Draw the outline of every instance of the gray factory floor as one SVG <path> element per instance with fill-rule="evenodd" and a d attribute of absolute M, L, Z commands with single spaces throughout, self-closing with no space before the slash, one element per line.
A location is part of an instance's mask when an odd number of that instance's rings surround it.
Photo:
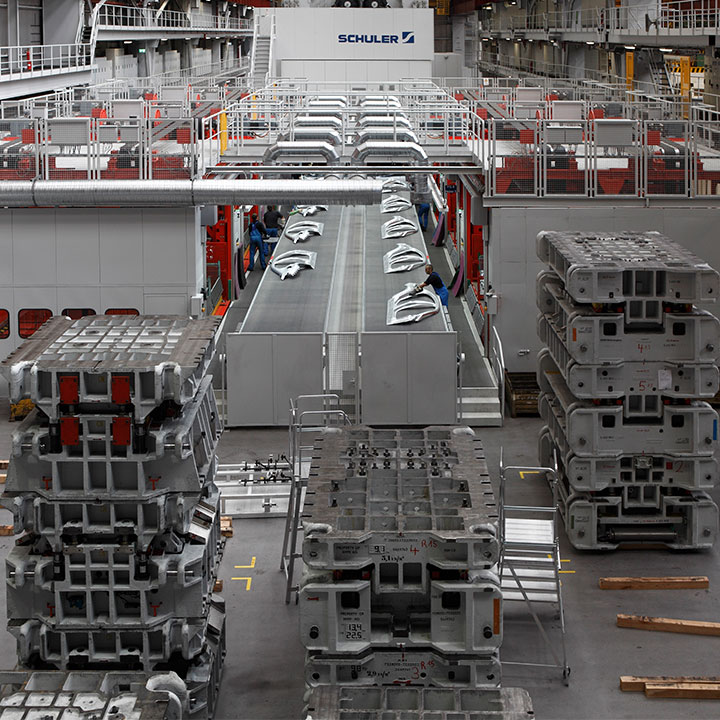
<path fill-rule="evenodd" d="M 618 675 L 717 675 L 720 639 L 616 628 L 615 613 L 623 612 L 701 620 L 717 620 L 720 613 L 720 549 L 703 553 L 677 553 L 661 550 L 584 553 L 572 550 L 562 537 L 564 579 L 569 663 L 572 668 L 569 688 L 563 685 L 559 670 L 505 667 L 503 684 L 527 688 L 533 699 L 537 717 L 546 720 L 719 718 L 720 701 L 646 699 L 641 693 L 621 693 L 618 688 Z M 283 519 L 247 519 L 234 521 L 234 536 L 228 542 L 221 573 L 228 614 L 228 651 L 216 717 L 220 720 L 287 720 L 300 718 L 304 688 L 303 649 L 299 641 L 297 606 L 284 603 L 284 574 L 278 569 L 284 523 Z M 500 446 L 508 463 L 536 464 L 535 439 L 542 425 L 537 418 L 507 419 L 504 428 L 479 429 L 493 480 L 497 481 Z M 287 431 L 279 430 L 230 430 L 223 435 L 219 450 L 221 463 L 287 453 Z M 710 579 L 710 590 L 640 591 L 605 591 L 597 589 L 597 578 L 607 575 L 672 575 L 706 574 Z M 518 622 L 506 620 L 502 657 L 549 658 L 529 617 L 513 613 Z M 537 480 L 527 479 L 507 487 L 509 504 L 550 504 L 549 488 Z M 0 398 L 0 459 L 9 457 L 11 434 L 16 425 L 7 422 L 7 401 Z M 14 642 L 9 633 L 0 631 L 0 653 L 7 668 L 13 667 Z M 0 536 L 0 552 L 8 552 L 14 538 Z M 0 592 L 0 618 L 5 617 L 5 595 Z M 9 512 L 0 512 L 0 523 L 10 523 Z"/>

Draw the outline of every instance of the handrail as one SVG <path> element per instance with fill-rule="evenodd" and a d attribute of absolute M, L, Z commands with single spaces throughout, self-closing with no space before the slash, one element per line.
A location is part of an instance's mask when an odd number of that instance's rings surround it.
<path fill-rule="evenodd" d="M 257 42 L 259 35 L 259 15 L 254 13 L 253 20 L 253 27 L 252 44 L 250 60 L 250 68 L 249 72 L 250 84 L 254 87 L 255 82 L 256 54 Z"/>
<path fill-rule="evenodd" d="M 270 84 L 271 79 L 273 75 L 274 51 L 276 36 L 276 14 L 274 13 L 271 19 L 271 24 L 270 41 L 268 63 L 268 69 L 266 73 L 264 81 L 266 86 Z"/>
<path fill-rule="evenodd" d="M 500 408 L 501 417 L 504 421 L 505 407 L 505 364 L 503 346 L 498 332 L 494 324 L 492 330 L 493 341 L 491 350 L 496 356 L 498 365 L 497 378 L 499 392 Z"/>
<path fill-rule="evenodd" d="M 66 44 L 34 45 L 5 46 L 0 47 L 0 75 L 8 79 L 30 75 L 36 72 L 65 70 L 69 71 L 90 67 L 92 63 L 91 45 L 82 43 L 70 43 Z"/>
<path fill-rule="evenodd" d="M 151 8 L 142 8 L 126 6 L 105 5 L 99 8 L 95 24 L 103 29 L 112 28 L 143 30 L 165 29 L 204 30 L 250 30 L 250 21 L 242 18 L 224 17 L 220 15 L 205 15 L 196 13 L 167 10 L 157 11 Z"/>
<path fill-rule="evenodd" d="M 480 20 L 480 31 L 495 32 L 587 32 L 593 35 L 608 33 L 643 36 L 650 35 L 661 35 L 676 36 L 681 34 L 702 35 L 718 34 L 720 30 L 720 8 L 715 0 L 698 0 L 690 5 L 684 0 L 672 0 L 668 2 L 651 2 L 640 5 L 621 5 L 609 8 L 590 8 L 527 14 L 485 19 Z"/>

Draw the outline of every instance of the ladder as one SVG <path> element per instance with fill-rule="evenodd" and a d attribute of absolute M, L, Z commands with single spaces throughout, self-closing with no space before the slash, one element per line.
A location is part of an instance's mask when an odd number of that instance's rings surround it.
<path fill-rule="evenodd" d="M 555 662 L 551 663 L 503 660 L 503 664 L 561 669 L 565 685 L 569 684 L 570 668 L 567 661 L 564 612 L 561 581 L 559 575 L 561 568 L 558 534 L 556 488 L 558 476 L 557 468 L 543 467 L 505 466 L 501 448 L 500 467 L 500 494 L 499 501 L 501 556 L 499 571 L 504 602 L 523 602 Z M 516 472 L 522 478 L 527 474 L 543 477 L 549 481 L 552 491 L 553 503 L 551 507 L 505 505 L 505 487 L 508 471 Z M 538 605 L 549 604 L 555 609 L 560 623 L 560 648 L 556 647 L 543 623 Z"/>
<path fill-rule="evenodd" d="M 310 469 L 310 453 L 314 445 L 302 445 L 303 432 L 317 434 L 325 431 L 329 426 L 341 424 L 346 425 L 351 424 L 349 417 L 339 406 L 340 398 L 338 394 L 323 394 L 321 395 L 302 395 L 290 401 L 289 442 L 290 443 L 289 456 L 291 471 L 290 487 L 280 566 L 286 577 L 285 603 L 289 604 L 293 592 L 296 593 L 295 603 L 299 601 L 299 583 L 295 581 L 295 561 L 303 556 L 298 535 L 302 529 L 301 518 Z"/>

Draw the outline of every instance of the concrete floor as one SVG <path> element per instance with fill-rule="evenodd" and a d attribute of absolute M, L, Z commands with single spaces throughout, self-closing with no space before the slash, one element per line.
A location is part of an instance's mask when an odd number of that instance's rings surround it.
<path fill-rule="evenodd" d="M 718 675 L 720 639 L 622 629 L 615 627 L 615 613 L 622 612 L 716 621 L 720 615 L 720 570 L 717 550 L 705 553 L 681 553 L 658 550 L 581 553 L 569 548 L 563 537 L 563 565 L 570 571 L 564 578 L 569 663 L 573 667 L 569 687 L 564 687 L 558 670 L 505 667 L 504 685 L 528 688 L 538 717 L 546 720 L 707 719 L 720 717 L 720 701 L 651 700 L 638 693 L 621 693 L 618 689 L 618 675 Z M 284 521 L 280 519 L 234 520 L 234 537 L 229 540 L 221 572 L 228 612 L 228 652 L 217 714 L 218 720 L 286 720 L 300 717 L 304 689 L 303 670 L 304 653 L 297 634 L 297 606 L 284 604 L 284 575 L 278 570 Z M 506 463 L 536 464 L 535 440 L 542 424 L 537 418 L 508 419 L 504 428 L 480 429 L 492 478 L 497 481 L 500 446 L 504 448 Z M 288 451 L 286 430 L 228 430 L 220 441 L 220 462 L 267 457 Z M 667 574 L 704 574 L 710 577 L 709 591 L 600 591 L 596 580 L 603 575 L 662 575 Z M 527 615 L 512 611 L 513 620 L 506 620 L 503 658 L 550 659 Z M 543 482 L 527 480 L 508 486 L 507 502 L 517 504 L 549 504 L 551 495 Z M 9 456 L 11 431 L 17 426 L 7 422 L 7 402 L 0 398 L 0 459 Z M 8 633 L 0 630 L 0 651 L 7 669 L 14 665 L 15 643 Z M 14 539 L 0 536 L 0 553 L 7 553 Z M 5 616 L 5 595 L 0 592 L 0 618 Z M 8 511 L 1 511 L 0 523 L 10 522 Z M 558 630 L 551 618 L 550 628 Z"/>
<path fill-rule="evenodd" d="M 558 670 L 509 667 L 504 668 L 504 685 L 528 688 L 534 702 L 537 717 L 549 720 L 720 718 L 720 701 L 651 700 L 638 693 L 621 693 L 618 688 L 618 675 L 715 675 L 720 655 L 720 639 L 622 629 L 615 627 L 615 613 L 623 612 L 713 621 L 720 615 L 720 572 L 717 549 L 710 553 L 681 553 L 658 550 L 583 553 L 572 550 L 562 537 L 563 567 L 569 570 L 564 579 L 569 664 L 572 669 L 569 688 L 564 686 Z M 278 719 L 299 717 L 303 687 L 303 650 L 297 638 L 297 608 L 284 605 L 284 576 L 278 569 L 284 521 L 273 519 L 235 520 L 235 535 L 229 544 L 222 572 L 229 612 L 229 651 L 217 718 Z M 500 446 L 504 448 L 506 463 L 536 465 L 535 440 L 542 424 L 538 418 L 508 419 L 504 428 L 479 429 L 493 479 L 497 482 Z M 604 591 L 597 589 L 597 578 L 607 575 L 664 575 L 669 574 L 704 574 L 710 577 L 709 591 Z M 261 458 L 287 451 L 287 433 L 283 430 L 231 430 L 224 434 L 220 449 L 220 461 Z M 551 660 L 529 616 L 520 608 L 507 607 L 503 658 Z M 551 496 L 546 484 L 527 480 L 508 487 L 507 500 L 510 504 L 550 504 Z M 250 592 L 246 590 L 246 581 L 232 581 L 231 577 L 253 575 Z M 551 636 L 558 639 L 558 624 L 547 614 Z M 257 557 L 254 570 L 233 569 L 233 565 L 249 565 L 252 556 Z M 237 703 L 242 702 L 243 714 L 237 715 Z"/>

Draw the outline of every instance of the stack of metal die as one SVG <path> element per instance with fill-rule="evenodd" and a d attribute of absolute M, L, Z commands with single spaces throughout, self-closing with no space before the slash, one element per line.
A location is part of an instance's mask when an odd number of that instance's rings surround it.
<path fill-rule="evenodd" d="M 220 532 L 219 493 L 215 484 L 216 446 L 222 430 L 208 368 L 214 349 L 215 320 L 193 320 L 167 316 L 90 316 L 73 322 L 63 317 L 54 317 L 2 364 L 13 402 L 29 396 L 37 407 L 12 435 L 12 453 L 2 502 L 14 515 L 15 533 L 20 535 L 6 560 L 8 629 L 16 637 L 19 665 L 29 669 L 175 670 L 187 684 L 192 717 L 210 717 L 223 663 L 225 614 L 223 600 L 213 592 L 223 545 Z"/>
<path fill-rule="evenodd" d="M 409 685 L 452 688 L 483 689 L 497 696 L 501 675 L 498 652 L 502 639 L 502 590 L 494 567 L 499 560 L 498 514 L 480 442 L 468 428 L 437 427 L 420 430 L 381 430 L 364 427 L 349 428 L 321 436 L 315 446 L 304 510 L 303 571 L 299 594 L 301 639 L 306 648 L 306 682 L 310 687 L 339 686 L 343 687 Z"/>
<path fill-rule="evenodd" d="M 624 543 L 661 543 L 673 548 L 711 548 L 718 531 L 718 509 L 706 492 L 717 484 L 718 415 L 704 399 L 713 398 L 718 390 L 717 360 L 720 353 L 720 324 L 715 316 L 697 306 L 714 301 L 720 293 L 719 273 L 673 241 L 657 232 L 586 233 L 540 232 L 537 241 L 538 256 L 550 268 L 537 277 L 538 333 L 546 348 L 539 354 L 540 413 L 546 424 L 539 442 L 540 463 L 548 465 L 556 458 L 560 469 L 559 499 L 568 539 L 578 549 L 613 549 Z"/>

